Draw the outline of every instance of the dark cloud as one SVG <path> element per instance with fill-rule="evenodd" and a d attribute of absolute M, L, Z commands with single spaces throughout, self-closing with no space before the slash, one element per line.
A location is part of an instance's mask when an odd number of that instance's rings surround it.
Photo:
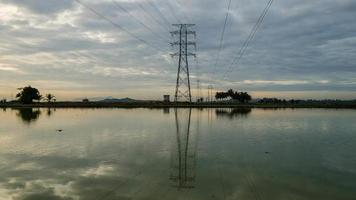
<path fill-rule="evenodd" d="M 148 46 L 94 14 L 89 10 L 73 1 L 47 1 L 39 3 L 35 1 L 13 1 L 3 0 L 4 5 L 15 5 L 28 8 L 32 13 L 18 11 L 17 15 L 7 10 L 8 17 L 0 23 L 2 48 L 0 48 L 2 55 L 6 55 L 2 63 L 14 65 L 27 73 L 18 78 L 23 80 L 44 79 L 55 76 L 57 81 L 73 81 L 72 77 L 93 76 L 99 84 L 93 88 L 96 92 L 103 88 L 114 88 L 112 80 L 120 76 L 120 84 L 134 89 L 155 81 L 157 86 L 165 85 L 173 91 L 175 82 L 176 64 L 169 56 L 170 50 L 168 45 L 169 37 L 167 20 L 170 23 L 177 23 L 177 17 L 181 22 L 195 23 L 197 32 L 199 70 L 203 85 L 207 85 L 211 78 L 218 88 L 231 87 L 226 81 L 238 83 L 248 80 L 260 80 L 279 81 L 283 80 L 318 81 L 327 80 L 331 84 L 319 86 L 294 85 L 292 88 L 302 91 L 312 89 L 319 90 L 348 90 L 355 86 L 356 40 L 355 33 L 356 3 L 352 0 L 275 1 L 255 38 L 251 43 L 240 63 L 231 66 L 232 71 L 228 71 L 233 58 L 237 56 L 238 52 L 267 2 L 241 0 L 232 2 L 223 48 L 218 65 L 214 70 L 214 66 L 227 5 L 224 1 L 205 0 L 195 1 L 169 1 L 157 0 L 150 4 L 145 1 L 116 1 L 124 10 L 111 1 L 82 0 L 88 5 L 154 47 Z M 262 89 L 259 85 L 243 85 L 235 84 L 236 88 L 253 90 Z M 289 90 L 291 86 L 275 85 L 270 88 Z M 198 75 L 192 60 L 192 75 Z M 34 61 L 33 56 L 39 53 L 48 53 L 40 56 Z M 0 75 L 3 80 L 11 76 L 9 71 L 6 75 Z M 78 84 L 88 84 L 77 79 Z M 139 75 L 138 71 L 145 72 Z M 157 9 L 163 14 L 158 14 Z"/>

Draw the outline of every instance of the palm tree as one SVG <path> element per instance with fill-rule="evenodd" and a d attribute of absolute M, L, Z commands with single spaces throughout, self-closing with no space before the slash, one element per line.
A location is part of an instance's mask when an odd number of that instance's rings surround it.
<path fill-rule="evenodd" d="M 55 101 L 55 96 L 52 94 L 46 94 L 45 96 L 47 101 L 50 103 L 50 102 Z"/>

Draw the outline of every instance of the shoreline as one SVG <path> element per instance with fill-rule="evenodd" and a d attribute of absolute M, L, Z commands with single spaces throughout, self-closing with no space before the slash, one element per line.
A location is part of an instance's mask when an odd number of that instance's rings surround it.
<path fill-rule="evenodd" d="M 17 103 L 4 103 L 0 104 L 0 108 L 6 109 L 7 108 L 21 109 L 22 108 L 263 108 L 267 109 L 290 108 L 313 108 L 346 109 L 356 109 L 356 104 L 317 104 L 309 104 L 305 103 L 297 104 L 270 104 L 252 103 L 248 104 L 232 103 L 223 103 L 219 102 L 205 103 L 176 103 L 158 102 L 151 101 L 153 102 L 117 102 L 113 103 L 103 102 L 66 102 L 44 103 L 23 104 Z"/>

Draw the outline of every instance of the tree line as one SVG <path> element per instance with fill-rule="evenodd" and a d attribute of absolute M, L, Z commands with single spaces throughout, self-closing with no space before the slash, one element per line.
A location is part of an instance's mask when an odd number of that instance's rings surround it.
<path fill-rule="evenodd" d="M 241 102 L 242 103 L 247 103 L 252 100 L 252 97 L 246 92 L 241 92 L 235 91 L 231 89 L 230 89 L 226 92 L 217 92 L 215 96 L 216 99 L 219 100 L 226 100 L 230 99 Z"/>

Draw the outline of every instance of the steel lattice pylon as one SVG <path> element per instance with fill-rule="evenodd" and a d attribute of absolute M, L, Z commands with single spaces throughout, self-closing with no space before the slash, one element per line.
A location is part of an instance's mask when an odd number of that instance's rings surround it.
<path fill-rule="evenodd" d="M 171 54 L 172 58 L 178 56 L 178 68 L 176 84 L 175 96 L 174 101 L 176 102 L 181 101 L 185 101 L 192 102 L 192 97 L 191 92 L 189 72 L 189 62 L 188 58 L 191 56 L 196 56 L 196 54 L 189 52 L 189 46 L 193 45 L 196 49 L 196 43 L 190 40 L 190 35 L 194 35 L 194 40 L 196 36 L 196 31 L 187 30 L 191 27 L 196 26 L 193 24 L 172 24 L 179 29 L 171 32 L 172 37 L 178 36 L 178 40 L 171 43 L 172 46 L 178 46 L 179 48 L 177 53 Z"/>

